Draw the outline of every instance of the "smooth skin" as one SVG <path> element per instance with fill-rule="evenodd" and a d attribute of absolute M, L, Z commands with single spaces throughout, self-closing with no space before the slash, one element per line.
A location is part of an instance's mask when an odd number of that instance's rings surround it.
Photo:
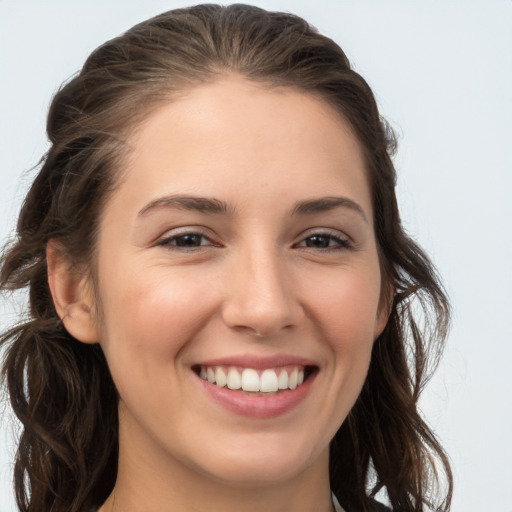
<path fill-rule="evenodd" d="M 381 276 L 374 232 L 372 206 L 362 150 L 346 121 L 324 100 L 295 88 L 272 88 L 232 75 L 219 81 L 191 89 L 185 96 L 161 106 L 129 137 L 130 153 L 117 188 L 107 203 L 101 219 L 96 260 L 98 290 L 93 295 L 90 282 L 80 274 L 73 274 L 52 243 L 48 251 L 50 284 L 56 306 L 69 332 L 85 343 L 101 343 L 120 396 L 120 451 L 118 479 L 113 493 L 100 511 L 146 512 L 197 511 L 295 512 L 332 511 L 328 469 L 328 444 L 358 398 L 368 370 L 373 343 L 387 322 L 387 308 L 381 306 Z M 271 356 L 278 354 L 297 356 L 313 361 L 317 371 L 306 398 L 286 413 L 270 418 L 252 418 L 237 414 L 212 400 L 192 368 L 202 361 L 238 355 Z M 101 321 L 95 313 L 101 307 Z"/>

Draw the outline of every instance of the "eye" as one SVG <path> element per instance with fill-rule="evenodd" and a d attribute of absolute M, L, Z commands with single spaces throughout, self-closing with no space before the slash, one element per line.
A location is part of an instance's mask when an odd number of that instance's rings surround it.
<path fill-rule="evenodd" d="M 201 233 L 187 232 L 179 234 L 173 236 L 167 237 L 159 242 L 158 245 L 175 249 L 193 249 L 205 246 L 215 245 L 211 240 Z"/>
<path fill-rule="evenodd" d="M 351 244 L 349 240 L 338 235 L 339 236 L 329 233 L 312 233 L 299 242 L 296 247 L 317 249 L 324 250 L 338 250 L 350 248 Z"/>

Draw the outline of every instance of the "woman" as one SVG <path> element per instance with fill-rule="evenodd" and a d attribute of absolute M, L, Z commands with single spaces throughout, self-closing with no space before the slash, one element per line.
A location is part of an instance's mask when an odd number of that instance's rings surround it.
<path fill-rule="evenodd" d="M 14 410 L 23 425 L 14 474 L 19 510 L 52 511 L 210 510 L 329 511 L 342 507 L 348 512 L 380 510 L 374 496 L 383 489 L 394 511 L 449 510 L 452 477 L 446 455 L 415 408 L 432 360 L 437 361 L 448 324 L 449 306 L 430 261 L 401 229 L 394 189 L 393 138 L 381 120 L 370 87 L 351 68 L 341 48 L 294 16 L 241 5 L 226 7 L 207 5 L 167 12 L 141 24 L 94 51 L 79 74 L 56 94 L 48 116 L 48 133 L 52 144 L 21 211 L 16 241 L 4 252 L 0 282 L 3 289 L 29 288 L 31 320 L 6 332 L 4 373 Z M 448 492 L 436 497 L 437 472 L 443 469 L 448 479 Z"/>

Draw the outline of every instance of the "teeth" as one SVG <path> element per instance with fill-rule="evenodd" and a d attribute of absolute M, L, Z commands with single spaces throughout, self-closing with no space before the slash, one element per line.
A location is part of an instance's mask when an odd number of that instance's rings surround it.
<path fill-rule="evenodd" d="M 216 371 L 215 372 L 215 381 L 217 386 L 222 387 L 226 386 L 227 382 L 227 377 L 224 371 L 221 367 L 217 367 Z"/>
<path fill-rule="evenodd" d="M 240 375 L 238 371 L 234 368 L 230 368 L 228 372 L 227 379 L 227 385 L 229 389 L 236 390 L 240 389 L 242 387 L 242 383 Z"/>
<path fill-rule="evenodd" d="M 267 369 L 262 372 L 259 389 L 259 391 L 264 392 L 277 392 L 278 388 L 278 380 L 275 370 Z"/>
<path fill-rule="evenodd" d="M 242 375 L 242 390 L 247 391 L 257 392 L 260 390 L 260 386 L 259 377 L 257 371 L 253 369 L 248 368 L 243 370 Z"/>
<path fill-rule="evenodd" d="M 278 381 L 278 389 L 284 390 L 282 389 L 288 389 L 288 373 L 284 370 L 282 370 L 279 376 Z"/>
<path fill-rule="evenodd" d="M 295 389 L 304 382 L 304 367 L 290 367 L 278 369 L 264 369 L 260 374 L 257 370 L 250 368 L 246 368 L 241 371 L 234 367 L 226 367 L 218 366 L 216 367 L 201 367 L 199 374 L 200 378 L 220 387 L 227 387 L 232 390 L 241 390 L 251 392 L 274 393 L 280 390 Z"/>
<path fill-rule="evenodd" d="M 289 388 L 293 390 L 294 389 L 297 387 L 298 373 L 297 369 L 295 368 L 291 373 L 289 376 L 288 385 Z"/>

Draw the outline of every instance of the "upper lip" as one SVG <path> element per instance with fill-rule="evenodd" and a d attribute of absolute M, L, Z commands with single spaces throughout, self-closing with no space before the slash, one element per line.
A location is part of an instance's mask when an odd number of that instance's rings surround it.
<path fill-rule="evenodd" d="M 197 363 L 197 365 L 210 367 L 217 366 L 228 366 L 248 368 L 259 369 L 264 369 L 275 368 L 294 365 L 299 366 L 318 366 L 313 360 L 298 356 L 287 354 L 278 354 L 271 356 L 265 356 L 250 354 L 242 354 L 205 360 Z"/>

